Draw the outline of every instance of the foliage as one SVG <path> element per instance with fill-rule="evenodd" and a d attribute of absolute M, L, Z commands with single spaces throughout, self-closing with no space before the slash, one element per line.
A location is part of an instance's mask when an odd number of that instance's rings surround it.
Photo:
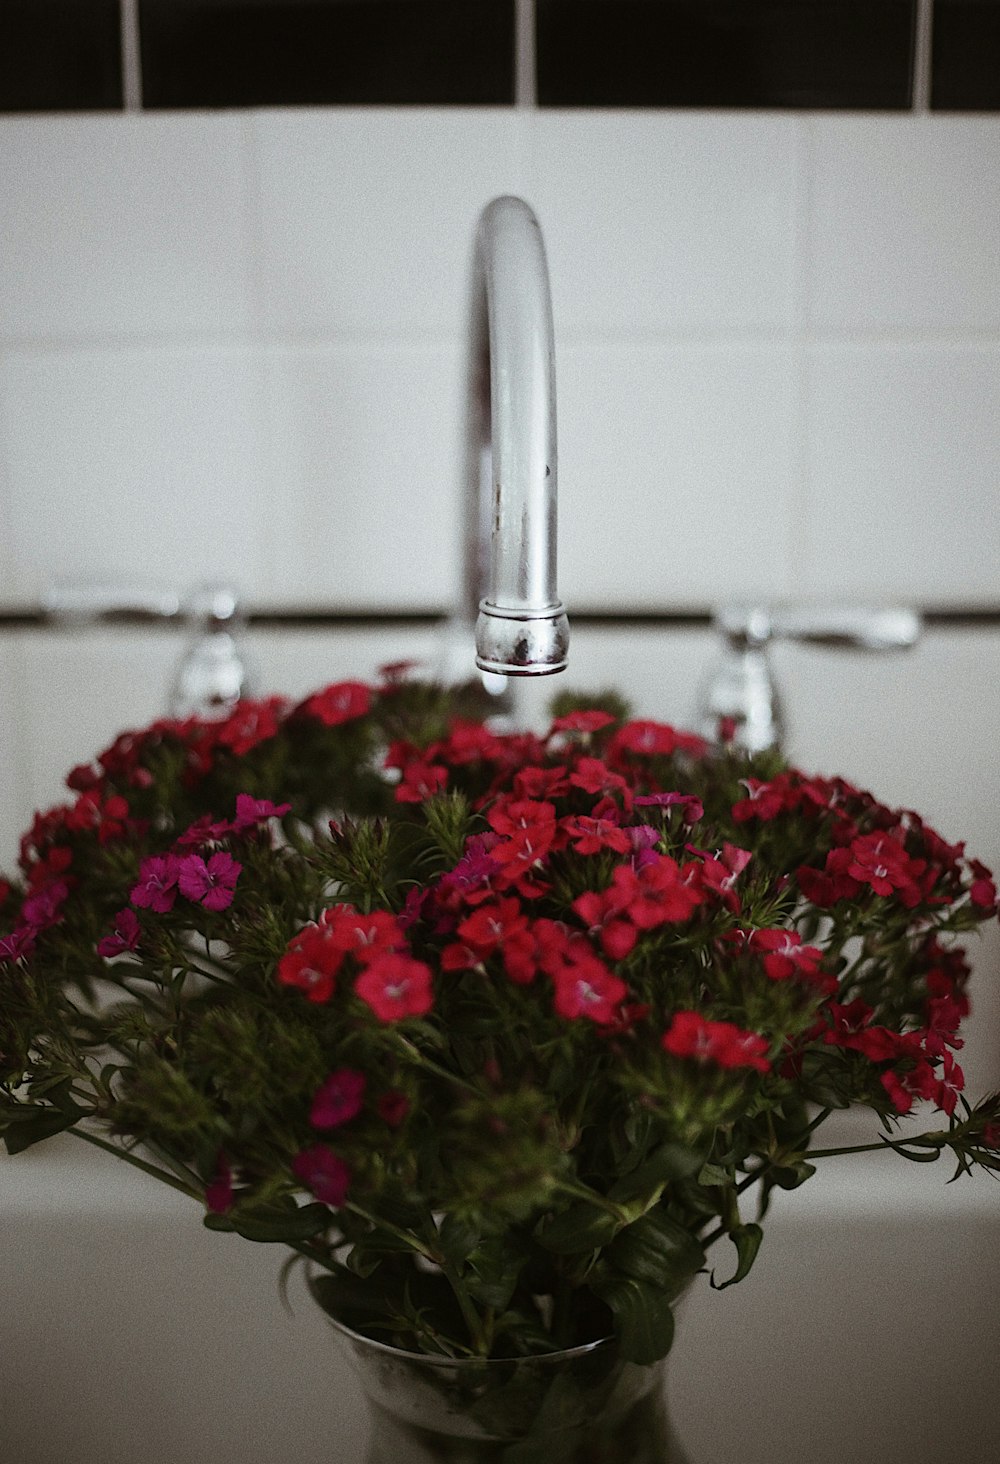
<path fill-rule="evenodd" d="M 278 698 L 242 704 L 222 722 L 164 721 L 120 737 L 94 764 L 70 773 L 74 802 L 38 816 L 22 843 L 19 875 L 0 890 L 0 1124 L 10 1154 L 64 1130 L 117 1152 L 200 1201 L 209 1227 L 287 1246 L 322 1269 L 321 1303 L 351 1327 L 413 1350 L 452 1356 L 517 1356 L 566 1347 L 615 1331 L 632 1360 L 651 1361 L 670 1348 L 673 1304 L 720 1238 L 730 1237 L 735 1258 L 712 1271 L 717 1287 L 743 1279 L 757 1254 L 770 1193 L 802 1184 L 815 1170 L 814 1135 L 832 1109 L 867 1105 L 886 1127 L 879 1144 L 921 1161 L 950 1151 L 960 1171 L 1000 1168 L 1000 1097 L 970 1107 L 955 1058 L 969 966 L 952 938 L 996 914 L 996 890 L 987 871 L 909 812 L 893 812 L 841 779 L 822 779 L 629 715 L 617 697 L 583 710 L 564 697 L 546 736 L 492 730 L 476 688 L 452 691 L 408 680 L 396 669 L 376 688 L 341 682 L 295 705 Z M 893 1138 L 895 1122 L 919 1100 L 942 1111 L 941 1127 L 919 1137 Z M 741 1215 L 740 1196 L 757 1189 L 755 1219 Z"/>

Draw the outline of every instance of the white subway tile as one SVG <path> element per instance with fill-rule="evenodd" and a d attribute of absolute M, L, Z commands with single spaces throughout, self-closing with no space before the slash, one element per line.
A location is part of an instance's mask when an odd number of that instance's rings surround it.
<path fill-rule="evenodd" d="M 1000 325 L 1000 119 L 993 117 L 817 117 L 813 119 L 813 191 L 810 242 L 809 316 L 815 327 L 851 331 L 906 329 L 996 331 Z"/>
<path fill-rule="evenodd" d="M 566 603 L 596 608 L 694 606 L 758 595 L 780 596 L 788 583 L 788 525 L 793 477 L 794 375 L 791 353 L 782 346 L 663 345 L 588 342 L 557 349 L 559 388 L 560 588 Z"/>
<path fill-rule="evenodd" d="M 277 349 L 268 356 L 268 391 L 271 404 L 269 498 L 274 503 L 262 581 L 264 596 L 271 602 L 345 609 L 442 608 L 457 595 L 463 459 L 464 381 L 461 351 L 448 344 L 381 345 L 357 344 L 294 351 Z"/>
<path fill-rule="evenodd" d="M 793 320 L 796 225 L 801 129 L 796 118 L 749 114 L 641 112 L 539 113 L 531 118 L 525 192 L 539 214 L 550 261 L 557 336 L 560 329 L 606 330 L 644 335 L 675 330 L 734 331 L 787 328 Z"/>
<path fill-rule="evenodd" d="M 1000 591 L 1000 516 L 997 512 L 997 483 L 1000 472 L 1000 347 L 967 345 L 830 345 L 813 346 L 808 361 L 808 508 L 803 528 L 804 548 L 794 579 L 797 594 L 889 600 L 901 597 L 927 603 L 995 605 Z"/>
<path fill-rule="evenodd" d="M 13 578 L 0 589 L 3 601 L 32 601 L 54 580 L 152 581 L 184 588 L 207 579 L 230 578 L 249 592 L 255 587 L 261 503 L 258 443 L 259 379 L 255 361 L 241 348 L 163 349 L 144 350 L 10 351 L 0 361 L 0 414 L 6 450 Z"/>
<path fill-rule="evenodd" d="M 281 694 L 299 699 L 335 681 L 358 680 L 375 684 L 382 666 L 403 661 L 415 662 L 414 675 L 432 676 L 441 650 L 441 635 L 434 627 L 382 626 L 292 628 L 270 627 L 251 630 L 246 640 L 255 671 L 257 687 L 262 694 Z"/>
<path fill-rule="evenodd" d="M 0 128 L 0 335 L 9 339 L 108 338 L 153 332 L 173 336 L 188 332 L 232 332 L 246 329 L 248 297 L 245 245 L 245 124 L 239 116 L 217 114 L 0 118 Z"/>
<path fill-rule="evenodd" d="M 184 635 L 175 630 L 95 629 L 73 631 L 35 629 L 17 632 L 12 638 L 17 676 L 21 691 L 21 721 L 16 733 L 26 782 L 20 806 L 28 812 L 73 799 L 64 786 L 66 776 L 75 765 L 93 760 L 121 731 L 143 726 L 168 711 L 168 695 L 175 670 L 187 644 Z"/>
<path fill-rule="evenodd" d="M 328 109 L 256 113 L 252 118 L 257 154 L 258 212 L 253 231 L 258 240 L 258 281 L 261 315 L 266 330 L 320 337 L 333 333 L 358 332 L 383 337 L 406 333 L 442 334 L 464 329 L 468 306 L 468 274 L 476 222 L 483 207 L 497 194 L 518 191 L 521 121 L 516 112 Z"/>

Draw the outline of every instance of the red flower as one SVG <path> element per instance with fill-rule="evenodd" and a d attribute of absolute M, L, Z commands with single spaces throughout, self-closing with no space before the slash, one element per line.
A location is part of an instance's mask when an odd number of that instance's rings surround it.
<path fill-rule="evenodd" d="M 850 844 L 850 860 L 845 871 L 852 879 L 868 884 L 877 895 L 886 896 L 896 892 L 902 903 L 910 908 L 919 902 L 921 891 L 916 882 L 926 869 L 926 862 L 909 858 L 898 841 L 885 833 L 877 832 L 858 836 Z"/>
<path fill-rule="evenodd" d="M 823 908 L 828 908 L 842 899 L 850 899 L 858 894 L 861 887 L 857 880 L 846 872 L 851 860 L 850 849 L 836 847 L 828 853 L 823 871 L 807 866 L 800 867 L 796 872 L 796 880 L 803 895 L 811 903 Z"/>
<path fill-rule="evenodd" d="M 740 781 L 747 791 L 747 797 L 738 801 L 732 806 L 732 816 L 736 822 L 745 822 L 753 818 L 769 821 L 775 818 L 786 806 L 786 786 L 780 778 L 771 783 L 753 778 L 748 778 Z"/>
<path fill-rule="evenodd" d="M 804 978 L 808 980 L 819 978 L 819 962 L 823 953 L 818 947 L 802 945 L 801 936 L 796 932 L 779 928 L 775 929 L 758 929 L 751 932 L 748 943 L 751 950 L 763 952 L 763 965 L 768 976 L 774 980 L 783 980 L 794 977 Z"/>
<path fill-rule="evenodd" d="M 326 1129 L 337 1127 L 353 1119 L 362 1110 L 366 1079 L 364 1073 L 348 1068 L 342 1068 L 332 1072 L 314 1095 L 310 1113 L 310 1122 L 315 1128 Z"/>
<path fill-rule="evenodd" d="M 569 836 L 574 850 L 581 855 L 597 854 L 603 849 L 609 849 L 621 853 L 628 853 L 631 848 L 631 841 L 628 834 L 611 819 L 586 816 L 570 816 L 562 819 L 559 826 Z"/>
<path fill-rule="evenodd" d="M 310 924 L 295 936 L 279 962 L 277 975 L 279 983 L 304 990 L 309 1000 L 315 1003 L 326 1003 L 335 990 L 335 979 L 344 959 L 344 950 L 332 939 L 329 927 Z"/>
<path fill-rule="evenodd" d="M 571 785 L 593 795 L 608 794 L 618 791 L 628 792 L 626 780 L 621 776 L 610 769 L 605 762 L 598 758 L 582 757 L 577 762 L 569 778 Z"/>
<path fill-rule="evenodd" d="M 395 790 L 395 798 L 398 803 L 423 803 L 443 790 L 448 780 L 448 769 L 420 759 L 415 759 L 405 764 L 402 778 Z"/>
<path fill-rule="evenodd" d="M 293 1175 L 322 1202 L 336 1209 L 342 1206 L 349 1190 L 351 1175 L 350 1167 L 326 1145 L 318 1144 L 294 1156 L 291 1165 Z"/>
<path fill-rule="evenodd" d="M 671 726 L 648 720 L 638 720 L 625 723 L 611 738 L 610 750 L 616 755 L 623 752 L 645 756 L 671 756 L 678 748 L 681 742 L 677 731 Z"/>
<path fill-rule="evenodd" d="M 371 705 L 371 691 L 364 683 L 346 681 L 331 685 L 309 697 L 304 704 L 304 710 L 330 728 L 366 715 Z"/>
<path fill-rule="evenodd" d="M 703 888 L 717 894 L 731 913 L 738 914 L 741 909 L 741 902 L 735 890 L 736 881 L 751 860 L 752 853 L 725 842 L 721 854 L 718 858 L 687 845 L 688 851 L 697 854 L 702 860 L 699 876 Z"/>
<path fill-rule="evenodd" d="M 358 913 L 351 905 L 343 904 L 330 907 L 321 913 L 320 923 L 328 931 L 330 940 L 341 950 L 352 954 L 360 961 L 367 962 L 378 956 L 405 948 L 405 939 L 396 916 L 388 912 L 377 910 L 367 914 Z"/>
<path fill-rule="evenodd" d="M 634 949 L 638 936 L 637 928 L 631 921 L 623 916 L 624 896 L 616 886 L 600 892 L 586 891 L 573 902 L 572 908 L 585 923 L 591 936 L 598 938 L 606 955 L 613 960 L 622 960 Z"/>
<path fill-rule="evenodd" d="M 554 1007 L 559 1015 L 571 1020 L 584 1016 L 598 1024 L 607 1024 L 614 1021 L 620 1005 L 629 992 L 625 983 L 615 976 L 595 957 L 578 958 L 553 974 L 555 990 Z"/>
<path fill-rule="evenodd" d="M 432 972 L 426 964 L 407 956 L 388 954 L 376 957 L 357 980 L 354 989 L 382 1022 L 397 1021 L 409 1016 L 421 1016 L 433 1007 Z"/>
<path fill-rule="evenodd" d="M 693 884 L 672 857 L 663 854 L 637 871 L 623 865 L 615 869 L 612 881 L 623 912 L 640 929 L 648 930 L 665 923 L 678 923 L 688 919 L 695 907 L 705 900 L 704 892 Z"/>
<path fill-rule="evenodd" d="M 283 698 L 275 696 L 259 701 L 245 701 L 240 703 L 218 729 L 213 729 L 216 740 L 222 745 L 230 748 L 237 757 L 243 757 L 262 742 L 275 736 L 279 727 L 280 713 L 284 710 L 285 702 Z"/>
<path fill-rule="evenodd" d="M 661 1040 L 665 1051 L 678 1058 L 692 1058 L 702 1062 L 712 1062 L 725 1069 L 747 1067 L 763 1073 L 770 1071 L 770 1064 L 765 1056 L 769 1046 L 767 1039 L 759 1034 L 743 1030 L 731 1022 L 710 1020 L 693 1011 L 679 1011 L 674 1016 L 670 1027 Z"/>
<path fill-rule="evenodd" d="M 579 732 L 585 734 L 590 734 L 612 724 L 616 718 L 601 710 L 594 709 L 590 710 L 579 710 L 554 719 L 549 730 L 549 737 L 558 732 Z"/>
<path fill-rule="evenodd" d="M 561 796 L 567 791 L 570 785 L 566 766 L 557 765 L 550 768 L 531 767 L 523 768 L 515 774 L 513 781 L 513 792 L 518 799 L 544 800 Z"/>

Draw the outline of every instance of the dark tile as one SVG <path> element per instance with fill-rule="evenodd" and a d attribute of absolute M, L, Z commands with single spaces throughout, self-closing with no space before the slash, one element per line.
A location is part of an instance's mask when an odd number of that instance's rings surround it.
<path fill-rule="evenodd" d="M 537 0 L 538 96 L 543 106 L 903 109 L 910 106 L 914 0 Z"/>
<path fill-rule="evenodd" d="M 153 108 L 220 107 L 344 104 L 406 105 L 411 104 L 511 104 L 514 96 L 514 0 L 139 0 L 145 106 Z"/>
<path fill-rule="evenodd" d="M 1000 110 L 1000 0 L 936 0 L 933 25 L 931 106 L 939 110 Z"/>
<path fill-rule="evenodd" d="M 121 50 L 118 0 L 0 0 L 0 111 L 11 112 L 115 109 L 122 107 Z"/>

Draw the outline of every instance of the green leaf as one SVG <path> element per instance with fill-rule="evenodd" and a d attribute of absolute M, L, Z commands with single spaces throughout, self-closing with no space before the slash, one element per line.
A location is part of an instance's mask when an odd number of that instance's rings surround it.
<path fill-rule="evenodd" d="M 538 1241 L 546 1249 L 558 1255 L 571 1255 L 597 1249 L 608 1243 L 622 1227 L 623 1221 L 608 1211 L 585 1202 L 580 1202 L 571 1206 L 551 1220 L 538 1234 Z"/>
<path fill-rule="evenodd" d="M 203 1222 L 207 1228 L 217 1230 L 232 1230 L 249 1240 L 262 1243 L 306 1241 L 329 1225 L 330 1211 L 322 1204 L 312 1203 L 302 1207 L 273 1205 L 246 1212 L 235 1211 L 225 1215 L 205 1214 Z"/>
<path fill-rule="evenodd" d="M 622 1231 L 608 1249 L 607 1256 L 616 1268 L 632 1278 L 655 1286 L 675 1298 L 702 1266 L 705 1258 L 703 1249 L 685 1228 L 661 1213 L 649 1213 Z"/>
<path fill-rule="evenodd" d="M 675 1142 L 668 1142 L 661 1146 L 640 1166 L 622 1179 L 609 1191 L 608 1198 L 615 1204 L 625 1204 L 637 1198 L 652 1195 L 668 1182 L 684 1180 L 697 1173 L 701 1169 L 705 1159 L 705 1154 Z"/>
<path fill-rule="evenodd" d="M 674 1318 L 670 1300 L 657 1288 L 607 1267 L 591 1280 L 591 1288 L 610 1308 L 614 1315 L 624 1358 L 640 1364 L 649 1364 L 665 1356 L 671 1347 L 674 1333 Z"/>
<path fill-rule="evenodd" d="M 763 1238 L 763 1232 L 759 1224 L 747 1223 L 734 1228 L 729 1234 L 737 1250 L 738 1265 L 734 1275 L 725 1282 L 716 1284 L 714 1271 L 709 1279 L 713 1289 L 722 1290 L 744 1279 L 751 1269 Z"/>
<path fill-rule="evenodd" d="M 80 1118 L 85 1116 L 86 1111 L 73 1104 L 73 1111 L 46 1108 L 28 1110 L 29 1117 L 14 1120 L 5 1125 L 4 1142 L 8 1154 L 12 1156 L 23 1151 L 44 1140 L 68 1129 Z"/>
<path fill-rule="evenodd" d="M 767 1183 L 785 1190 L 792 1190 L 802 1184 L 816 1172 L 816 1166 L 802 1159 L 790 1165 L 777 1167 L 768 1171 L 766 1177 Z"/>

